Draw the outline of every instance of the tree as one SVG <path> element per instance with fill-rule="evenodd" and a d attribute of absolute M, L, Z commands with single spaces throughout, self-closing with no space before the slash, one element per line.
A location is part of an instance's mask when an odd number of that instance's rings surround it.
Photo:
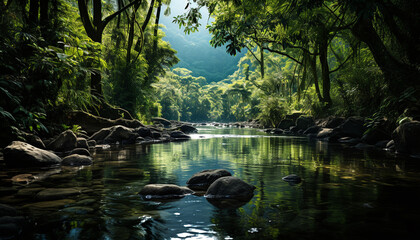
<path fill-rule="evenodd" d="M 134 0 L 128 4 L 112 14 L 104 18 L 103 17 L 103 4 L 101 0 L 92 0 L 92 7 L 93 17 L 90 16 L 90 12 L 88 6 L 88 0 L 78 0 L 78 5 L 81 19 L 84 27 L 87 34 L 93 41 L 98 43 L 102 43 L 102 38 L 105 27 L 109 24 L 110 21 L 121 14 L 127 9 L 135 4 L 139 4 L 142 0 Z M 98 71 L 91 73 L 91 89 L 92 93 L 102 96 L 103 94 L 101 83 L 101 73 Z"/>

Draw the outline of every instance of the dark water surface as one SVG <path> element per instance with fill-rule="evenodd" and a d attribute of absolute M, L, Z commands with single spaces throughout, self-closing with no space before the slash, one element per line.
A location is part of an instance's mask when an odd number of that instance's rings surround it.
<path fill-rule="evenodd" d="M 52 170 L 50 177 L 19 187 L 20 195 L 2 195 L 0 202 L 14 206 L 31 217 L 31 222 L 23 237 L 27 239 L 380 239 L 417 239 L 420 229 L 420 163 L 415 159 L 402 159 L 377 151 L 363 151 L 348 147 L 296 137 L 274 136 L 252 129 L 220 128 L 202 127 L 191 141 L 148 145 L 142 145 L 96 150 L 94 165 L 81 168 L 61 168 Z M 144 185 L 151 183 L 168 183 L 182 185 L 197 171 L 216 168 L 223 168 L 256 187 L 252 200 L 238 209 L 218 209 L 201 196 L 191 195 L 175 201 L 162 202 L 144 201 L 137 194 Z M 84 193 L 63 199 L 44 201 L 35 200 L 30 193 L 47 188 L 64 188 L 77 187 Z M 14 175 L 33 171 L 1 168 L 0 177 L 2 183 Z M 303 178 L 303 182 L 293 186 L 280 179 L 288 174 L 297 174 Z"/>

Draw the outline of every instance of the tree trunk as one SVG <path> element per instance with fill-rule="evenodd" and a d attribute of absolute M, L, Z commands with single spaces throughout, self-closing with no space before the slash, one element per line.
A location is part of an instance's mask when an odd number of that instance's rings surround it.
<path fill-rule="evenodd" d="M 310 63 L 310 68 L 312 72 L 316 93 L 320 102 L 324 102 L 324 100 L 321 94 L 319 86 L 318 77 L 317 69 L 316 64 L 316 55 L 312 56 L 314 57 L 309 56 L 308 58 Z"/>
<path fill-rule="evenodd" d="M 319 58 L 321 66 L 322 85 L 323 87 L 323 100 L 326 104 L 327 102 L 327 107 L 331 107 L 332 101 L 330 95 L 330 90 L 331 86 L 330 79 L 330 72 L 328 62 L 328 38 L 327 36 L 323 36 L 320 42 L 319 47 Z"/>
<path fill-rule="evenodd" d="M 261 42 L 259 48 L 260 46 L 260 62 L 259 60 L 260 64 L 261 73 L 261 77 L 263 80 L 265 75 L 264 62 L 264 53 L 263 42 Z"/>
<path fill-rule="evenodd" d="M 37 25 L 38 21 L 39 9 L 39 1 L 41 0 L 31 0 L 30 2 L 28 18 L 29 22 L 29 24 Z"/>
<path fill-rule="evenodd" d="M 366 43 L 371 51 L 376 62 L 382 71 L 389 88 L 390 93 L 395 96 L 400 96 L 402 92 L 411 86 L 415 86 L 419 84 L 420 72 L 407 64 L 402 63 L 393 57 L 388 50 L 373 27 L 371 20 L 360 18 L 353 27 L 352 30 L 353 34 L 362 41 Z"/>

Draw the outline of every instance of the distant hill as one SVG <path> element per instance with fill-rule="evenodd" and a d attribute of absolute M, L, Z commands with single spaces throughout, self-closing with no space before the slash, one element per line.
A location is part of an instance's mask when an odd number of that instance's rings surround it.
<path fill-rule="evenodd" d="M 202 76 L 206 78 L 208 83 L 221 81 L 226 78 L 236 70 L 238 61 L 244 55 L 241 53 L 236 56 L 229 55 L 224 48 L 212 48 L 209 43 L 211 36 L 206 28 L 208 17 L 208 12 L 202 12 L 203 18 L 200 23 L 202 24 L 199 31 L 188 35 L 184 34 L 183 29 L 179 29 L 179 25 L 172 23 L 173 17 L 184 13 L 186 4 L 186 0 L 172 0 L 170 8 L 172 12 L 170 16 L 161 15 L 161 23 L 167 27 L 164 30 L 166 34 L 164 40 L 168 41 L 174 49 L 178 51 L 177 55 L 180 61 L 175 67 L 179 67 L 186 68 L 192 71 L 192 76 Z"/>

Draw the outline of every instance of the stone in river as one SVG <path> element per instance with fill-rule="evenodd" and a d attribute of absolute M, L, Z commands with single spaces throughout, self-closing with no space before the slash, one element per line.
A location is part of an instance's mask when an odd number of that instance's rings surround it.
<path fill-rule="evenodd" d="M 73 154 L 64 158 L 63 157 L 62 165 L 71 166 L 75 166 L 90 165 L 93 163 L 92 158 L 89 156 L 81 155 L 77 154 Z"/>
<path fill-rule="evenodd" d="M 253 194 L 255 187 L 251 185 L 236 177 L 230 176 L 225 176 L 218 179 L 211 184 L 207 191 L 205 195 L 206 198 L 215 199 L 235 199 L 244 201 L 248 201 L 252 198 L 254 194 Z"/>
<path fill-rule="evenodd" d="M 45 189 L 39 192 L 35 195 L 35 198 L 39 200 L 46 200 L 59 199 L 68 198 L 66 197 L 77 195 L 81 193 L 81 190 L 77 188 L 47 188 L 49 189 Z"/>
<path fill-rule="evenodd" d="M 301 177 L 300 177 L 295 174 L 291 174 L 291 175 L 286 176 L 281 179 L 283 180 L 290 183 L 295 184 L 297 184 L 301 182 L 302 181 Z"/>
<path fill-rule="evenodd" d="M 207 190 L 208 187 L 215 181 L 220 177 L 231 176 L 230 172 L 224 169 L 212 169 L 208 170 L 204 170 L 194 174 L 190 179 L 186 182 L 188 187 L 194 190 Z"/>

